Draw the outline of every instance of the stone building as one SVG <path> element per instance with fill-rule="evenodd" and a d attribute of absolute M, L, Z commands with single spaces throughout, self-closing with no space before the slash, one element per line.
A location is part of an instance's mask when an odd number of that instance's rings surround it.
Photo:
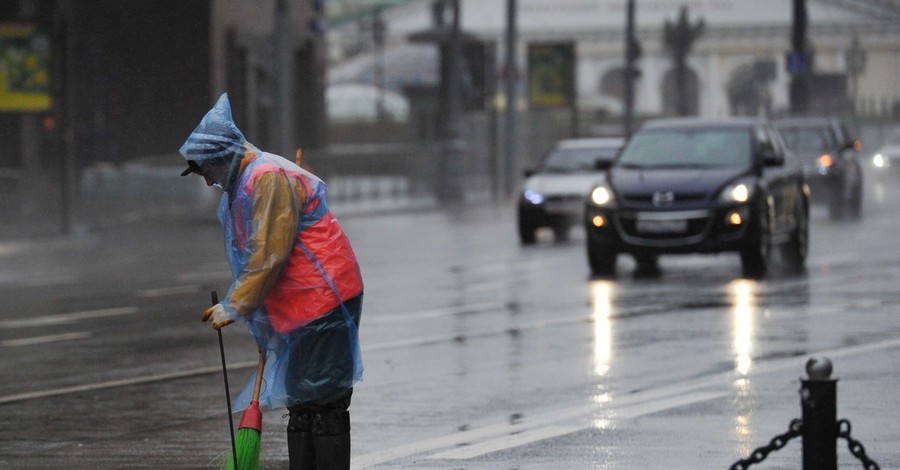
<path fill-rule="evenodd" d="M 673 114 L 673 63 L 664 43 L 664 24 L 677 22 L 680 9 L 686 6 L 690 23 L 703 22 L 703 29 L 688 58 L 688 88 L 691 109 L 701 116 L 720 116 L 760 112 L 781 113 L 789 108 L 788 86 L 791 78 L 786 57 L 791 47 L 793 3 L 787 0 L 636 0 L 636 35 L 642 51 L 638 64 L 641 74 L 636 84 L 636 112 L 647 116 Z M 808 0 L 808 37 L 814 53 L 814 86 L 823 93 L 814 94 L 816 110 L 829 112 L 890 113 L 900 101 L 900 2 L 894 1 Z M 621 109 L 626 4 L 625 0 L 518 0 L 518 67 L 527 71 L 527 48 L 532 44 L 570 42 L 575 46 L 577 106 L 582 111 L 605 111 L 616 115 Z M 502 64 L 507 0 L 463 0 L 461 26 L 467 33 L 496 46 L 497 64 Z M 407 2 L 386 12 L 388 47 L 403 47 L 409 35 L 430 25 L 432 1 Z M 351 26 L 332 30 L 329 40 L 335 58 L 344 50 L 360 50 L 358 36 Z M 527 89 L 528 83 L 521 83 L 522 91 Z"/>

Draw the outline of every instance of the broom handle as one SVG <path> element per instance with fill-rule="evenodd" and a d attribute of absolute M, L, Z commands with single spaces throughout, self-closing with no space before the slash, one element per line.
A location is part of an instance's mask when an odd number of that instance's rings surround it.
<path fill-rule="evenodd" d="M 256 378 L 252 397 L 252 401 L 258 401 L 261 387 L 262 377 L 264 369 L 265 361 L 265 355 L 264 351 L 260 350 L 259 355 Z"/>
<path fill-rule="evenodd" d="M 233 421 L 232 406 L 228 381 L 223 340 L 221 329 L 217 329 L 221 358 L 223 369 L 223 373 L 227 404 L 228 415 L 234 466 L 235 470 L 238 469 L 236 448 Z M 217 292 L 214 289 L 211 293 L 212 302 L 214 307 L 218 302 Z"/>

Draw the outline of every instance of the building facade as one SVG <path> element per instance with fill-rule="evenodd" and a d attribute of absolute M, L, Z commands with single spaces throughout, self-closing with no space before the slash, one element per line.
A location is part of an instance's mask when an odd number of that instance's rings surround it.
<path fill-rule="evenodd" d="M 677 22 L 682 7 L 687 8 L 689 23 L 704 25 L 688 57 L 688 91 L 694 113 L 704 116 L 786 112 L 790 107 L 788 90 L 791 79 L 787 56 L 790 50 L 793 19 L 792 1 L 782 0 L 636 0 L 636 36 L 642 49 L 637 65 L 641 73 L 636 83 L 636 113 L 648 116 L 673 114 L 673 63 L 664 41 L 665 24 Z M 893 2 L 871 2 L 843 0 L 808 0 L 808 38 L 815 57 L 811 65 L 817 89 L 828 89 L 827 99 L 813 100 L 814 109 L 825 112 L 891 113 L 900 99 L 900 4 Z M 527 50 L 533 44 L 571 42 L 575 49 L 577 106 L 583 111 L 597 110 L 615 114 L 621 112 L 626 2 L 622 0 L 518 0 L 518 68 L 528 70 Z M 497 64 L 502 64 L 507 0 L 462 0 L 462 28 L 468 33 L 497 46 Z M 385 15 L 390 44 L 401 45 L 409 35 L 430 25 L 432 2 L 422 1 L 393 9 Z M 334 31 L 329 42 L 338 49 L 353 32 L 346 29 Z M 521 82 L 520 89 L 525 91 L 529 84 Z"/>

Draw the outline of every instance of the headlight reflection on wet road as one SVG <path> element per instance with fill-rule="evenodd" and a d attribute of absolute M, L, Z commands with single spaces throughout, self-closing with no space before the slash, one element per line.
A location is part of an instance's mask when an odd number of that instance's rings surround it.
<path fill-rule="evenodd" d="M 594 328 L 593 335 L 593 374 L 599 378 L 607 376 L 611 366 L 612 344 L 611 315 L 614 286 L 612 282 L 604 280 L 595 280 L 590 283 L 590 295 L 592 310 L 592 316 Z M 609 402 L 611 398 L 607 390 L 606 385 L 601 383 L 597 387 L 596 393 L 593 398 L 594 403 L 601 404 Z"/>
<path fill-rule="evenodd" d="M 735 370 L 741 376 L 746 376 L 752 365 L 752 357 L 754 326 L 755 295 L 758 287 L 755 281 L 744 279 L 739 279 L 727 284 L 733 310 L 733 349 L 735 356 Z"/>
<path fill-rule="evenodd" d="M 738 453 L 744 455 L 750 451 L 753 443 L 751 433 L 750 413 L 752 406 L 747 400 L 750 390 L 750 381 L 747 376 L 753 364 L 752 356 L 755 333 L 756 296 L 758 289 L 757 281 L 738 279 L 728 284 L 727 289 L 732 306 L 733 340 L 732 347 L 734 355 L 735 372 L 738 376 L 734 383 L 739 396 L 736 402 L 735 430 L 738 440 Z"/>

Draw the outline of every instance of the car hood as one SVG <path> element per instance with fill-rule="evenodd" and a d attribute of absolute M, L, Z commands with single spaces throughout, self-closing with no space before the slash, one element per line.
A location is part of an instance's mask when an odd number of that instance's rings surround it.
<path fill-rule="evenodd" d="M 554 174 L 546 173 L 534 175 L 527 179 L 524 185 L 524 189 L 538 192 L 545 196 L 586 196 L 597 182 L 603 180 L 603 172 L 588 172 L 586 173 L 568 173 Z"/>
<path fill-rule="evenodd" d="M 748 173 L 745 168 L 707 169 L 637 169 L 615 168 L 610 172 L 610 180 L 614 191 L 623 194 L 646 194 L 660 191 L 677 193 L 708 194 L 719 190 L 726 184 Z"/>

